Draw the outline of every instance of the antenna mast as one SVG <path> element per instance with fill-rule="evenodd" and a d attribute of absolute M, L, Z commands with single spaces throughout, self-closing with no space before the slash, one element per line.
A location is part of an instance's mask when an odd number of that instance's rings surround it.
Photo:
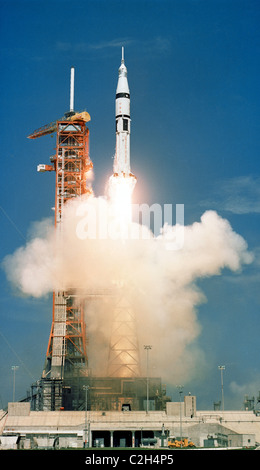
<path fill-rule="evenodd" d="M 71 71 L 70 88 L 70 112 L 74 112 L 74 84 L 75 68 L 73 67 L 71 67 Z"/>

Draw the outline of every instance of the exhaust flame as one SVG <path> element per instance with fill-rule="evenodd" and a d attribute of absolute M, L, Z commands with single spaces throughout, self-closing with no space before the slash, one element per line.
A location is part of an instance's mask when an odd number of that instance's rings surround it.
<path fill-rule="evenodd" d="M 132 211 L 131 207 L 132 203 L 132 195 L 135 185 L 136 181 L 135 177 L 129 176 L 118 175 L 118 176 L 113 175 L 109 178 L 108 189 L 108 194 L 111 202 L 112 214 L 122 225 L 129 224 L 132 220 Z"/>

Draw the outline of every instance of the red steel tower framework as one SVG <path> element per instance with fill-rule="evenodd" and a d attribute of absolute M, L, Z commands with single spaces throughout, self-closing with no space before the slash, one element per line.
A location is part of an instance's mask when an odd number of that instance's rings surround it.
<path fill-rule="evenodd" d="M 52 165 L 38 165 L 38 171 L 56 171 L 55 208 L 55 226 L 58 237 L 62 237 L 62 223 L 64 207 L 67 201 L 84 194 L 92 193 L 88 187 L 87 182 L 88 172 L 92 169 L 93 165 L 89 157 L 89 130 L 85 125 L 91 118 L 86 111 L 80 113 L 74 112 L 74 68 L 71 68 L 71 82 L 70 111 L 60 120 L 51 123 L 35 131 L 29 136 L 31 140 L 57 131 L 56 155 L 51 157 Z M 66 376 L 74 375 L 77 368 L 77 375 L 86 376 L 88 360 L 86 346 L 86 332 L 84 316 L 84 301 L 70 291 L 53 291 L 53 313 L 51 330 L 48 344 L 45 364 L 43 372 L 43 378 L 62 379 Z"/>

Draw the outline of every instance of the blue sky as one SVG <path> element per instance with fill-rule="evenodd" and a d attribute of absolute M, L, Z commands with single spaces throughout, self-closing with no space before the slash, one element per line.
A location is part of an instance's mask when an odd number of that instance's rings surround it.
<path fill-rule="evenodd" d="M 1 72 L 1 143 L 2 165 L 1 192 L 1 260 L 25 243 L 33 223 L 53 214 L 54 196 L 54 175 L 36 173 L 37 163 L 49 163 L 49 156 L 54 154 L 55 138 L 46 137 L 32 141 L 26 138 L 34 129 L 61 117 L 69 109 L 69 82 L 70 66 L 75 66 L 75 109 L 87 109 L 91 116 L 90 128 L 90 153 L 95 169 L 94 191 L 97 195 L 103 194 L 105 183 L 111 172 L 115 145 L 114 98 L 122 44 L 124 48 L 131 95 L 132 134 L 131 139 L 131 167 L 138 179 L 133 202 L 185 204 L 185 225 L 198 221 L 205 210 L 212 209 L 229 221 L 235 231 L 244 237 L 255 256 L 254 262 L 235 274 L 225 270 L 222 275 L 200 280 L 198 284 L 208 301 L 196 309 L 201 331 L 199 343 L 207 358 L 207 367 L 198 378 L 185 385 L 184 391 L 196 394 L 199 408 L 212 408 L 213 402 L 221 399 L 219 364 L 226 364 L 224 376 L 225 406 L 230 409 L 242 407 L 244 394 L 257 396 L 260 389 L 259 344 L 260 218 L 259 111 L 260 3 L 255 0 L 120 0 L 71 2 L 66 0 L 0 0 Z M 19 296 L 1 270 L 2 295 L 0 301 L 1 326 L 0 331 L 0 407 L 12 399 L 12 364 L 20 365 L 16 375 L 16 398 L 22 398 L 33 380 L 41 375 L 51 324 L 51 297 L 37 299 Z M 177 401 L 178 393 L 173 388 L 169 392 Z"/>

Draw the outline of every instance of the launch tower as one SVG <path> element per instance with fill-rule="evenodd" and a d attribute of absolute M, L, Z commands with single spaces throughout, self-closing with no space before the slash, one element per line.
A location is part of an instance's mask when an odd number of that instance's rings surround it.
<path fill-rule="evenodd" d="M 92 168 L 92 163 L 89 157 L 89 129 L 85 126 L 90 119 L 90 115 L 85 111 L 79 113 L 74 111 L 74 66 L 71 71 L 70 96 L 70 110 L 61 119 L 35 130 L 28 138 L 33 139 L 56 132 L 56 151 L 55 156 L 51 157 L 51 165 L 40 164 L 37 168 L 38 172 L 51 171 L 56 171 L 55 198 L 55 222 L 57 243 L 62 236 L 62 224 L 65 202 L 81 195 L 91 193 L 87 183 L 88 173 Z M 53 313 L 51 330 L 47 350 L 45 364 L 42 376 L 43 385 L 42 402 L 42 408 L 53 409 L 61 406 L 61 390 L 64 377 L 72 375 L 77 371 L 77 375 L 87 376 L 86 331 L 84 317 L 84 303 L 71 292 L 55 291 L 53 295 Z"/>

